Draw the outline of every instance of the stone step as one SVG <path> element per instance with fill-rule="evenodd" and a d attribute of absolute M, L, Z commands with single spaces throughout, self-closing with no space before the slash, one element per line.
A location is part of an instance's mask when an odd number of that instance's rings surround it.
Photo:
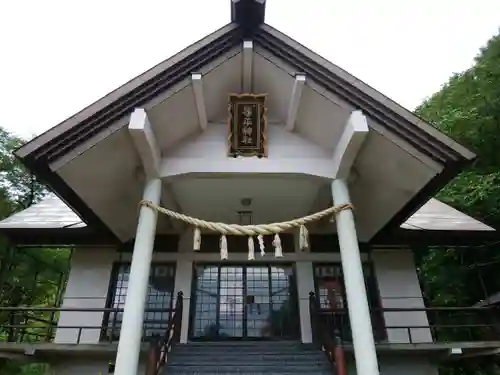
<path fill-rule="evenodd" d="M 263 375 L 295 375 L 300 374 L 321 375 L 325 374 L 332 375 L 331 366 L 323 352 L 312 345 L 286 341 L 284 342 L 199 342 L 175 345 L 170 353 L 164 373 L 170 375 L 218 374 Z"/>
<path fill-rule="evenodd" d="M 220 363 L 216 364 L 209 365 L 181 364 L 175 365 L 171 364 L 167 366 L 168 371 L 166 373 L 178 372 L 182 370 L 187 373 L 195 373 L 204 371 L 231 372 L 235 373 L 246 372 L 258 372 L 271 373 L 280 371 L 303 374 L 314 374 L 319 371 L 326 371 L 331 368 L 328 363 L 318 364 L 297 364 L 289 365 L 283 364 L 279 365 L 273 364 L 247 364 L 243 365 L 237 364 L 224 364 Z"/>
<path fill-rule="evenodd" d="M 181 344 L 175 345 L 174 349 L 178 352 L 188 351 L 191 352 L 209 352 L 224 351 L 239 352 L 243 351 L 248 352 L 315 352 L 319 349 L 309 344 L 302 344 L 298 343 L 288 344 L 274 344 L 270 343 L 250 344 L 235 343 L 231 344 L 226 343 L 222 344 L 216 343 L 208 343 L 204 344 L 196 343 L 189 343 L 187 344 Z"/>
<path fill-rule="evenodd" d="M 241 361 L 243 356 L 245 360 L 254 361 L 277 362 L 283 362 L 312 361 L 321 362 L 327 357 L 322 353 L 309 355 L 295 354 L 285 354 L 281 355 L 265 354 L 250 354 L 246 353 L 238 356 L 224 354 L 215 356 L 207 355 L 188 355 L 187 353 L 182 355 L 171 353 L 170 356 L 169 362 L 173 363 L 176 362 L 208 363 L 212 362 L 216 357 L 219 362 L 229 362 L 237 360 Z"/>
<path fill-rule="evenodd" d="M 225 372 L 216 370 L 214 371 L 206 369 L 201 369 L 197 371 L 187 370 L 179 369 L 181 370 L 173 370 L 173 371 L 169 369 L 168 372 L 164 372 L 164 375 L 231 375 L 235 374 L 242 375 L 296 375 L 302 373 L 294 371 L 290 372 L 283 370 L 277 370 L 268 372 L 256 371 L 253 370 L 249 371 L 244 371 L 236 372 L 233 370 Z M 332 375 L 332 371 L 330 370 L 319 371 L 312 373 L 308 371 L 302 374 L 313 375 Z"/>

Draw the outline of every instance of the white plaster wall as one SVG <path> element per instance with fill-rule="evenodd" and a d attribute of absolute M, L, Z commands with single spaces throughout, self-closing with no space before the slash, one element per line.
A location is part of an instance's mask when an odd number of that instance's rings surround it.
<path fill-rule="evenodd" d="M 119 254 L 113 248 L 79 248 L 74 252 L 70 274 L 63 301 L 63 307 L 86 308 L 104 308 L 107 296 L 113 263 L 120 260 Z M 220 255 L 216 253 L 192 252 L 192 231 L 188 230 L 179 240 L 179 253 L 153 253 L 153 261 L 159 262 L 163 261 L 176 262 L 175 293 L 182 291 L 184 295 L 184 305 L 181 332 L 181 342 L 186 342 L 188 337 L 190 310 L 190 304 L 193 263 L 198 262 L 220 262 Z M 314 288 L 312 262 L 340 262 L 340 257 L 338 253 L 313 253 L 297 251 L 293 253 L 286 253 L 284 258 L 276 258 L 270 253 L 263 257 L 257 256 L 256 263 L 291 262 L 296 262 L 297 266 L 298 292 L 300 300 L 299 305 L 301 317 L 301 331 L 304 342 L 311 342 L 311 336 L 308 295 Z M 93 327 L 102 325 L 103 313 L 95 312 L 61 312 L 55 339 L 55 343 L 76 343 L 78 338 L 78 329 L 63 327 L 74 326 L 84 326 Z M 100 329 L 89 329 L 83 329 L 80 342 L 86 344 L 99 343 Z M 229 253 L 229 260 L 237 262 L 248 262 L 246 253 Z M 122 254 L 121 261 L 131 261 L 131 253 Z M 366 261 L 366 255 L 362 255 Z"/>
<path fill-rule="evenodd" d="M 103 308 L 105 307 L 113 261 L 117 253 L 112 248 L 98 248 L 86 247 L 84 248 L 77 248 L 73 253 L 71 261 L 71 268 L 62 304 L 62 308 Z M 62 311 L 60 314 L 55 339 L 55 343 L 77 343 L 79 330 L 74 328 L 63 328 L 73 326 L 96 327 L 100 327 L 103 319 L 103 312 L 88 312 Z M 101 330 L 99 329 L 84 328 L 81 332 L 80 343 L 98 343 Z"/>
<path fill-rule="evenodd" d="M 382 306 L 384 308 L 424 308 L 425 306 L 421 291 L 411 250 L 407 249 L 400 249 L 380 250 L 378 249 L 373 251 L 372 256 L 377 277 Z M 388 335 L 388 341 L 392 343 L 432 343 L 432 337 L 426 313 L 425 311 L 396 311 L 392 312 L 385 312 L 384 317 Z M 426 328 L 405 328 L 403 327 L 424 327 Z"/>
<path fill-rule="evenodd" d="M 113 262 L 119 261 L 119 254 L 112 248 L 79 248 L 74 252 L 71 271 L 63 302 L 63 307 L 105 307 Z M 403 249 L 385 250 L 373 250 L 372 257 L 375 267 L 383 307 L 424 307 L 411 252 Z M 171 261 L 177 263 L 175 285 L 175 293 L 182 291 L 184 295 L 184 306 L 181 333 L 181 342 L 186 342 L 188 338 L 190 311 L 190 304 L 193 262 L 220 262 L 220 255 L 216 253 L 192 252 L 192 232 L 188 229 L 179 241 L 179 253 L 154 253 L 153 261 Z M 263 258 L 257 257 L 256 262 L 296 262 L 302 342 L 310 342 L 312 338 L 310 324 L 308 295 L 314 288 L 312 262 L 322 263 L 340 262 L 340 255 L 336 253 L 314 253 L 297 251 L 285 254 L 284 258 L 275 259 L 273 254 L 268 254 Z M 427 327 L 428 323 L 425 312 L 386 312 L 384 315 L 386 326 L 393 327 L 388 329 L 388 341 L 396 343 L 409 343 L 408 329 L 396 327 L 415 326 Z M 61 312 L 55 342 L 60 343 L 77 343 L 78 329 L 65 329 L 64 326 L 101 326 L 104 313 Z M 412 328 L 411 333 L 412 342 L 432 342 L 429 328 Z M 100 329 L 84 329 L 81 338 L 82 343 L 99 343 Z M 229 253 L 229 260 L 239 262 L 247 262 L 247 253 Z M 131 258 L 131 254 L 125 254 L 121 259 L 128 262 Z M 363 260 L 367 259 L 366 255 L 362 254 Z"/>
<path fill-rule="evenodd" d="M 268 157 L 263 159 L 255 158 L 227 158 L 227 124 L 210 124 L 204 132 L 183 143 L 167 155 L 163 162 L 161 176 L 166 177 L 188 173 L 296 173 L 301 174 L 305 173 L 330 178 L 334 178 L 333 174 L 336 169 L 332 167 L 333 155 L 332 150 L 326 150 L 316 145 L 295 133 L 291 133 L 285 130 L 283 125 L 269 125 L 268 132 Z"/>

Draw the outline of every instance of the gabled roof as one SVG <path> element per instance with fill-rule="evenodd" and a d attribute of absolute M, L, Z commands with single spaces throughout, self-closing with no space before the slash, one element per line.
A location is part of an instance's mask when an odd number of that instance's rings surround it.
<path fill-rule="evenodd" d="M 80 112 L 24 145 L 15 152 L 16 156 L 43 181 L 45 182 L 89 224 L 106 232 L 111 232 L 77 194 L 49 166 L 73 150 L 77 150 L 90 139 L 96 137 L 101 139 L 118 129 L 117 124 L 123 124 L 135 107 L 140 107 L 202 67 L 224 54 L 247 39 L 252 39 L 257 45 L 295 67 L 296 71 L 305 73 L 309 79 L 316 82 L 380 123 L 389 132 L 394 134 L 445 168 L 443 172 L 437 177 L 396 215 L 386 228 L 398 228 L 402 223 L 450 180 L 468 162 L 474 158 L 473 154 L 410 112 L 335 65 L 327 61 L 290 38 L 264 23 L 265 0 L 232 0 L 232 22 L 132 80 Z"/>

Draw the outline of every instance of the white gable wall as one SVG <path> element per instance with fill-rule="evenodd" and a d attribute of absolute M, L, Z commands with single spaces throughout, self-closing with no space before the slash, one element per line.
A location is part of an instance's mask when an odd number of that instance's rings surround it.
<path fill-rule="evenodd" d="M 227 158 L 228 147 L 227 138 L 227 125 L 223 123 L 210 124 L 204 132 L 191 138 L 172 151 L 167 154 L 162 166 L 162 176 L 172 176 L 189 173 L 291 173 L 316 175 L 321 177 L 332 178 L 334 171 L 332 164 L 333 151 L 322 148 L 308 141 L 297 134 L 286 131 L 283 125 L 273 124 L 268 127 L 268 158 L 261 159 L 255 158 Z"/>

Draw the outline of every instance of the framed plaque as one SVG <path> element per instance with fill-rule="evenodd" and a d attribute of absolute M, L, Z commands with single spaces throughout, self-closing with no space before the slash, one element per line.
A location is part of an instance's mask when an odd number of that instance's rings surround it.
<path fill-rule="evenodd" d="M 229 97 L 229 104 L 228 109 L 229 113 L 228 126 L 229 130 L 228 143 L 228 156 L 236 157 L 241 156 L 248 156 L 267 157 L 267 111 L 266 102 L 267 94 L 231 94 Z"/>

